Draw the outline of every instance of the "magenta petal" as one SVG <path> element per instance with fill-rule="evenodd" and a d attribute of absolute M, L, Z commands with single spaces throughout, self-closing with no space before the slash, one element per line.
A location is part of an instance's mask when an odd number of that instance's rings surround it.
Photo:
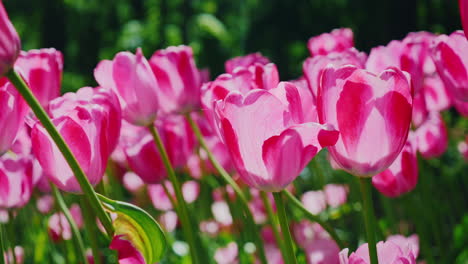
<path fill-rule="evenodd" d="M 119 264 L 146 264 L 146 263 L 141 253 L 132 245 L 130 241 L 126 240 L 123 235 L 118 235 L 120 236 L 114 236 L 109 247 L 110 249 L 115 250 L 118 252 L 118 258 Z"/>

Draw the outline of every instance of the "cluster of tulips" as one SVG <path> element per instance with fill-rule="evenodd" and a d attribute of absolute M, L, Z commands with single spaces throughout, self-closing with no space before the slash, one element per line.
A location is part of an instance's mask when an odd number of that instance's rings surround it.
<path fill-rule="evenodd" d="M 372 49 L 368 55 L 354 48 L 353 32 L 345 27 L 311 38 L 307 44 L 311 56 L 303 63 L 303 76 L 293 81 L 281 81 L 276 65 L 259 53 L 233 58 L 225 63 L 225 73 L 211 80 L 208 71 L 197 68 L 191 48 L 187 46 L 170 47 L 155 52 L 148 61 L 141 50 L 118 52 L 112 60 L 103 60 L 95 68 L 94 75 L 99 87 L 83 87 L 72 93 L 60 94 L 63 63 L 62 53 L 52 48 L 21 52 L 20 39 L 0 2 L 0 154 L 0 243 L 0 263 L 20 263 L 30 257 L 20 245 L 7 244 L 8 223 L 15 220 L 15 214 L 30 201 L 34 193 L 37 210 L 48 217 L 49 233 L 52 241 L 74 240 L 79 263 L 104 263 L 95 235 L 107 237 L 105 246 L 117 252 L 119 263 L 156 263 L 165 257 L 168 244 L 188 253 L 192 263 L 296 263 L 296 249 L 304 250 L 307 264 L 417 263 L 419 251 L 418 236 L 393 235 L 380 242 L 375 239 L 376 228 L 371 192 L 372 185 L 385 196 L 397 197 L 413 190 L 418 182 L 418 153 L 425 158 L 439 157 L 447 150 L 448 134 L 440 113 L 454 106 L 461 116 L 468 116 L 468 42 L 462 30 L 441 36 L 426 32 L 409 33 L 406 37 Z M 367 241 L 351 254 L 339 232 L 319 215 L 328 208 L 338 208 L 346 203 L 349 190 L 347 185 L 328 183 L 322 189 L 297 193 L 292 183 L 322 149 L 326 148 L 331 166 L 357 177 L 360 184 Z M 189 205 L 212 188 L 211 218 L 198 222 L 195 211 Z M 223 232 L 235 232 L 242 238 L 210 253 L 201 235 L 214 239 Z M 132 197 L 132 203 L 114 200 L 106 195 L 105 186 L 121 184 Z M 62 192 L 83 195 L 80 204 L 66 205 Z M 302 213 L 302 220 L 291 222 L 286 206 L 293 206 Z M 461 155 L 468 159 L 468 137 L 458 145 Z M 91 242 L 91 251 L 87 250 L 79 230 L 84 227 Z M 140 208 L 143 200 L 151 202 L 156 214 L 149 213 Z M 184 244 L 168 238 L 179 226 Z M 206 189 L 205 184 L 217 187 Z"/>

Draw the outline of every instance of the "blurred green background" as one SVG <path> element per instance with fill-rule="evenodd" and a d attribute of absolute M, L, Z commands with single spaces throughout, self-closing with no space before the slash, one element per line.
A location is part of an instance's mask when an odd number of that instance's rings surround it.
<path fill-rule="evenodd" d="M 92 72 L 99 60 L 112 58 L 116 52 L 124 50 L 134 51 L 136 47 L 142 47 L 146 56 L 150 57 L 155 50 L 171 45 L 187 44 L 193 46 L 199 67 L 209 67 L 213 77 L 223 72 L 224 61 L 231 57 L 251 52 L 260 51 L 278 65 L 282 80 L 297 78 L 301 74 L 302 62 L 308 55 L 306 43 L 309 37 L 340 27 L 350 27 L 354 30 L 356 47 L 367 52 L 374 46 L 387 44 L 390 40 L 403 38 L 408 32 L 423 30 L 441 33 L 451 32 L 461 28 L 457 0 L 401 0 L 383 1 L 361 0 L 297 0 L 293 1 L 273 0 L 135 0 L 5 0 L 4 4 L 21 37 L 24 50 L 45 47 L 54 47 L 64 52 L 65 62 L 64 91 L 74 90 L 86 85 L 95 85 Z"/>

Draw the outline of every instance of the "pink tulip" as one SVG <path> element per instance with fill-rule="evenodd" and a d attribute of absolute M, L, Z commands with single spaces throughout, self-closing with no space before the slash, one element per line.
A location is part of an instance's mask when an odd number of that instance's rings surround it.
<path fill-rule="evenodd" d="M 238 247 L 236 243 L 234 242 L 230 242 L 226 247 L 218 248 L 215 253 L 214 258 L 215 262 L 219 264 L 236 264 L 240 262 L 237 260 L 238 252 Z"/>
<path fill-rule="evenodd" d="M 223 101 L 217 101 L 215 109 L 218 127 L 224 142 L 229 150 L 235 166 L 242 180 L 252 187 L 265 191 L 278 191 L 284 188 L 295 179 L 308 163 L 322 147 L 333 145 L 338 137 L 338 132 L 326 126 L 311 122 L 305 123 L 299 93 L 296 86 L 287 82 L 279 84 L 277 88 L 266 90 L 257 89 L 243 95 L 235 91 L 231 92 Z"/>
<path fill-rule="evenodd" d="M 344 185 L 336 184 L 328 184 L 324 186 L 324 191 L 326 199 L 328 205 L 332 207 L 337 207 L 341 205 L 346 203 L 349 190 L 348 191 L 348 186 Z"/>
<path fill-rule="evenodd" d="M 125 238 L 125 235 L 116 235 L 118 236 L 114 236 L 109 246 L 110 249 L 115 250 L 118 252 L 118 263 L 121 264 L 146 264 L 146 263 L 142 255 L 130 241 Z"/>
<path fill-rule="evenodd" d="M 124 145 L 124 149 L 129 167 L 146 183 L 158 183 L 167 177 L 159 152 L 156 147 L 154 140 L 148 129 L 129 125 L 125 125 L 123 129 L 128 130 L 122 140 Z M 188 159 L 192 154 L 194 149 L 195 143 L 194 135 L 189 125 L 183 116 L 168 116 L 156 121 L 155 125 L 159 132 L 173 167 L 177 169 L 181 168 L 186 165 Z"/>
<path fill-rule="evenodd" d="M 92 185 L 96 185 L 102 178 L 110 155 L 116 146 L 120 131 L 120 107 L 116 96 L 112 91 L 101 88 L 94 89 L 86 86 L 75 93 L 68 93 L 51 101 L 49 105 L 49 111 L 53 122 L 67 143 Z M 31 135 L 33 151 L 44 171 L 52 182 L 62 190 L 70 192 L 80 192 L 81 189 L 72 171 L 55 144 L 41 124 L 37 122 L 32 129 Z"/>
<path fill-rule="evenodd" d="M 24 251 L 23 247 L 19 246 L 15 246 L 12 253 L 12 251 L 10 247 L 5 253 L 4 251 L 5 263 L 10 263 L 23 264 L 24 262 Z M 13 257 L 13 253 L 14 253 L 15 257 Z"/>
<path fill-rule="evenodd" d="M 148 62 L 142 53 L 141 49 L 138 48 L 135 55 L 129 52 L 120 52 L 114 57 L 113 61 L 107 60 L 101 61 L 94 70 L 94 74 L 95 78 L 101 87 L 112 89 L 118 94 L 122 108 L 123 118 L 127 121 L 135 125 L 146 126 L 150 124 L 155 120 L 159 109 L 158 100 L 158 85 Z"/>
<path fill-rule="evenodd" d="M 49 218 L 48 223 L 48 231 L 49 235 L 54 242 L 58 242 L 62 240 L 70 240 L 72 237 L 72 233 L 71 228 L 64 214 L 60 212 L 56 213 L 55 213 Z"/>
<path fill-rule="evenodd" d="M 163 211 L 172 210 L 173 206 L 170 199 L 164 189 L 162 184 L 152 184 L 148 186 L 148 193 L 152 202 L 154 207 L 159 210 Z M 200 187 L 198 183 L 194 181 L 186 181 L 182 186 L 182 192 L 184 199 L 187 203 L 192 203 L 197 199 L 200 192 Z M 169 191 L 174 200 L 176 199 L 173 187 L 171 183 L 167 181 L 164 183 Z"/>
<path fill-rule="evenodd" d="M 27 204 L 31 197 L 33 189 L 32 174 L 32 168 L 31 159 L 27 157 L 15 156 L 12 154 L 6 154 L 0 158 L 0 208 L 20 208 Z"/>
<path fill-rule="evenodd" d="M 452 103 L 452 100 L 443 82 L 438 74 L 433 74 L 435 75 L 425 77 L 423 90 L 426 106 L 428 111 L 441 111 L 449 109 Z"/>
<path fill-rule="evenodd" d="M 359 68 L 364 68 L 367 56 L 364 52 L 360 52 L 354 48 L 352 48 L 339 52 L 332 52 L 325 55 L 318 55 L 311 58 L 306 59 L 303 64 L 303 74 L 307 81 L 309 88 L 313 95 L 315 101 L 322 74 L 327 65 L 331 64 L 336 67 L 342 66 L 348 64 L 354 65 Z"/>
<path fill-rule="evenodd" d="M 340 52 L 345 50 L 354 46 L 353 31 L 349 28 L 340 28 L 332 30 L 330 33 L 324 33 L 320 35 L 313 37 L 308 40 L 307 46 L 312 57 L 313 56 L 322 55 L 326 55 L 332 52 Z"/>
<path fill-rule="evenodd" d="M 325 210 L 327 205 L 326 203 L 326 199 L 325 194 L 323 191 L 308 191 L 303 194 L 301 198 L 301 201 L 304 206 L 310 213 L 314 214 L 318 214 Z"/>
<path fill-rule="evenodd" d="M 201 79 L 199 71 L 196 66 L 191 47 L 187 46 L 178 46 L 176 47 L 169 47 L 163 50 L 159 50 L 155 52 L 149 61 L 152 70 L 156 78 L 157 84 L 157 94 L 159 98 L 159 106 L 164 113 L 185 113 L 200 108 Z"/>
<path fill-rule="evenodd" d="M 178 223 L 178 219 L 177 214 L 173 211 L 167 211 L 165 212 L 159 216 L 159 222 L 166 232 L 173 232 L 176 228 Z"/>
<path fill-rule="evenodd" d="M 2 135 L 0 138 L 0 156 L 10 149 L 13 143 L 18 132 L 22 128 L 24 121 L 24 117 L 26 113 L 26 106 L 23 100 L 15 88 L 5 77 L 0 80 L 0 106 L 3 108 L 0 112 L 0 131 L 2 131 Z M 0 3 L 0 16 L 2 11 L 2 3 Z"/>
<path fill-rule="evenodd" d="M 465 141 L 463 141 L 459 142 L 457 146 L 458 150 L 465 160 L 468 161 L 468 136 L 466 136 Z"/>
<path fill-rule="evenodd" d="M 21 49 L 21 43 L 18 35 L 15 29 L 10 20 L 2 2 L 0 2 L 0 32 L 1 36 L 0 47 L 0 76 L 4 76 L 13 66 L 18 56 Z"/>
<path fill-rule="evenodd" d="M 265 247 L 265 252 L 267 260 L 267 263 L 272 264 L 283 264 L 285 263 L 282 256 L 281 252 L 276 244 L 266 244 Z M 261 263 L 258 261 L 254 263 Z"/>
<path fill-rule="evenodd" d="M 49 101 L 59 96 L 60 94 L 62 76 L 63 66 L 63 56 L 61 52 L 53 48 L 48 49 L 32 50 L 26 52 L 22 50 L 15 64 L 15 67 L 21 74 L 27 82 L 33 93 L 43 107 L 47 106 Z"/>
<path fill-rule="evenodd" d="M 226 73 L 233 73 L 236 68 L 238 67 L 242 67 L 247 68 L 250 66 L 258 63 L 262 65 L 266 65 L 266 64 L 270 63 L 269 59 L 263 56 L 261 53 L 257 52 L 258 53 L 253 53 L 243 56 L 236 57 L 230 59 L 225 62 L 225 69 Z"/>
<path fill-rule="evenodd" d="M 432 51 L 432 57 L 435 63 L 438 72 L 441 78 L 454 97 L 465 102 L 468 101 L 468 41 L 462 31 L 456 31 L 449 36 L 445 35 L 441 35 L 434 40 Z"/>
<path fill-rule="evenodd" d="M 397 197 L 414 189 L 418 181 L 418 164 L 416 152 L 417 150 L 417 144 L 414 135 L 410 133 L 407 141 L 401 152 L 389 168 L 378 174 L 371 179 L 373 184 L 383 195 L 390 197 Z"/>
<path fill-rule="evenodd" d="M 50 195 L 45 195 L 36 200 L 36 206 L 39 212 L 43 214 L 47 214 L 52 211 L 52 210 L 54 206 L 54 198 Z"/>
<path fill-rule="evenodd" d="M 408 245 L 405 240 L 402 245 L 400 240 L 388 240 L 385 242 L 377 242 L 377 248 L 378 262 L 381 264 L 392 264 L 399 263 L 412 264 L 416 264 L 416 260 L 417 256 L 414 255 L 413 250 L 408 250 Z M 348 249 L 342 250 L 339 254 L 340 260 L 339 264 L 370 264 L 368 247 L 368 243 L 362 245 L 353 253 L 348 257 Z"/>
<path fill-rule="evenodd" d="M 418 149 L 422 156 L 427 159 L 437 157 L 442 155 L 446 151 L 448 144 L 448 140 L 447 129 L 443 120 L 441 116 L 438 112 L 432 112 L 427 119 L 416 131 L 416 137 Z"/>
<path fill-rule="evenodd" d="M 419 253 L 419 239 L 418 235 L 415 234 L 408 237 L 406 237 L 402 235 L 396 234 L 398 235 L 394 235 L 387 237 L 387 241 L 391 241 L 400 246 L 400 247 L 405 255 L 410 254 L 411 254 L 416 258 L 418 257 Z"/>
<path fill-rule="evenodd" d="M 218 222 L 217 222 L 213 220 L 209 220 L 205 221 L 201 221 L 199 227 L 200 231 L 206 234 L 211 237 L 216 237 L 218 234 L 220 230 L 220 226 L 219 226 Z"/>
<path fill-rule="evenodd" d="M 296 242 L 301 248 L 306 249 L 313 241 L 325 239 L 329 239 L 330 237 L 328 233 L 317 223 L 312 223 L 307 220 L 302 220 L 298 223 L 294 223 L 292 226 L 292 233 Z"/>
<path fill-rule="evenodd" d="M 459 4 L 460 14 L 462 25 L 465 32 L 465 35 L 468 36 L 468 1 L 464 0 L 459 0 Z"/>
<path fill-rule="evenodd" d="M 419 127 L 426 119 L 429 113 L 426 104 L 425 97 L 423 92 L 420 92 L 413 97 L 413 105 L 412 118 L 412 122 L 415 127 Z"/>
<path fill-rule="evenodd" d="M 452 98 L 452 101 L 455 108 L 463 117 L 468 117 L 468 102 L 460 100 L 459 100 L 456 98 Z"/>
<path fill-rule="evenodd" d="M 334 240 L 328 239 L 317 239 L 310 243 L 305 249 L 306 256 L 308 264 L 340 264 L 339 255 L 340 249 Z"/>
<path fill-rule="evenodd" d="M 213 215 L 215 220 L 223 226 L 228 226 L 232 225 L 233 221 L 233 220 L 228 204 L 224 201 L 217 201 L 212 204 L 211 209 Z"/>
<path fill-rule="evenodd" d="M 412 103 L 411 88 L 409 78 L 404 72 L 392 67 L 384 71 L 378 76 L 354 66 L 348 65 L 336 69 L 332 67 L 327 68 L 322 75 L 322 83 L 319 89 L 317 105 L 320 122 L 330 124 L 340 131 L 340 137 L 336 144 L 328 149 L 335 162 L 342 168 L 356 176 L 373 176 L 384 170 L 391 165 L 401 151 L 407 138 L 411 119 Z M 380 147 L 375 147 L 377 143 Z"/>
<path fill-rule="evenodd" d="M 291 83 L 295 85 L 298 89 L 299 94 L 301 101 L 302 110 L 304 114 L 304 120 L 310 122 L 318 122 L 318 117 L 316 107 L 315 98 L 311 91 L 310 92 L 309 86 L 305 78 L 301 77 L 300 79 L 289 81 Z"/>
<path fill-rule="evenodd" d="M 140 191 L 143 188 L 144 184 L 143 180 L 135 173 L 133 172 L 126 172 L 123 177 L 123 186 L 129 191 L 133 193 Z"/>

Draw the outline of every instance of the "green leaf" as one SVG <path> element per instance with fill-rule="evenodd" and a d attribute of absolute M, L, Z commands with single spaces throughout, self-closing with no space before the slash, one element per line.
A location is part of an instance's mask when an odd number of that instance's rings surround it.
<path fill-rule="evenodd" d="M 112 222 L 115 229 L 115 235 L 124 235 L 125 239 L 129 240 L 142 255 L 147 263 L 154 263 L 160 261 L 167 247 L 167 241 L 164 233 L 160 226 L 154 218 L 142 209 L 132 204 L 119 201 L 115 201 L 101 195 L 97 195 L 107 210 L 113 213 L 117 214 L 117 218 Z"/>

